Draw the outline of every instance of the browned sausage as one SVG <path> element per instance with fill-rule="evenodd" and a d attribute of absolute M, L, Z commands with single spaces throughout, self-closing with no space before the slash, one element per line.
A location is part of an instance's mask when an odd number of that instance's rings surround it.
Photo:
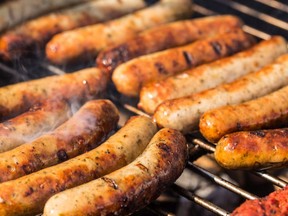
<path fill-rule="evenodd" d="M 129 215 L 133 212 L 145 206 L 158 197 L 161 192 L 178 178 L 183 171 L 186 163 L 187 153 L 187 146 L 184 136 L 179 132 L 175 130 L 166 128 L 159 131 L 152 139 L 143 153 L 130 164 L 101 178 L 71 189 L 67 190 L 55 195 L 47 201 L 44 210 L 44 216 L 69 215 L 74 216 L 95 215 Z"/>
<path fill-rule="evenodd" d="M 199 40 L 195 42 L 181 47 L 173 48 L 136 58 L 118 66 L 113 72 L 112 79 L 116 87 L 119 92 L 128 96 L 138 96 L 140 90 L 142 86 L 152 81 L 160 80 L 201 64 L 213 61 L 223 57 L 231 55 L 237 52 L 248 48 L 254 44 L 254 38 L 245 33 L 241 29 L 237 29 L 228 33 L 218 35 L 204 39 Z"/>
<path fill-rule="evenodd" d="M 221 138 L 216 147 L 215 158 L 220 165 L 228 169 L 251 169 L 283 167 L 288 165 L 288 127 L 283 129 L 260 130 L 254 131 L 247 131 L 237 132 L 226 135 L 222 138 Z"/>
<path fill-rule="evenodd" d="M 119 114 L 117 109 L 113 103 L 107 100 L 93 100 L 86 103 L 66 122 L 52 132 L 42 136 L 29 143 L 26 143 L 12 150 L 0 154 L 0 182 L 11 180 L 31 173 L 52 165 L 59 163 L 76 156 L 99 145 L 116 126 L 119 118 Z"/>
<path fill-rule="evenodd" d="M 96 63 L 99 68 L 108 72 L 111 74 L 114 69 L 119 65 L 131 59 L 144 55 L 174 47 L 190 43 L 198 39 L 214 35 L 218 33 L 228 32 L 232 29 L 241 27 L 243 23 L 239 18 L 229 15 L 215 16 L 194 19 L 174 22 L 155 27 L 145 31 L 132 39 L 108 48 L 99 53 Z"/>
<path fill-rule="evenodd" d="M 53 195 L 59 192 L 85 183 L 109 173 L 126 165 L 131 162 L 140 154 L 141 154 L 157 130 L 156 124 L 150 118 L 139 116 L 132 118 L 117 132 L 105 142 L 95 149 L 60 164 L 56 165 L 17 179 L 0 184 L 0 197 L 2 201 L 0 203 L 0 215 L 3 216 L 7 215 L 11 216 L 32 214 L 36 214 L 42 212 L 46 201 Z"/>

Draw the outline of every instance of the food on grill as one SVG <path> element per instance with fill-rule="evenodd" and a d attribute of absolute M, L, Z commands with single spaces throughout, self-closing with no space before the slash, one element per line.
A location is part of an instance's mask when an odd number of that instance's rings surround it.
<path fill-rule="evenodd" d="M 46 53 L 47 57 L 52 63 L 59 64 L 63 64 L 73 60 L 75 61 L 81 59 L 96 57 L 98 52 L 109 45 L 120 43 L 137 35 L 141 31 L 162 24 L 190 16 L 192 12 L 192 0 L 163 0 L 147 8 L 122 17 L 113 21 L 107 22 L 102 24 L 98 24 L 80 28 L 55 35 L 46 47 Z"/>
<path fill-rule="evenodd" d="M 0 154 L 0 182 L 11 180 L 35 172 L 39 170 L 62 162 L 68 159 L 76 156 L 99 145 L 117 125 L 119 117 L 119 114 L 117 109 L 113 103 L 107 100 L 93 100 L 86 103 L 67 121 L 53 131 L 40 137 L 29 143 L 26 143 L 12 150 Z"/>
<path fill-rule="evenodd" d="M 27 20 L 27 19 L 36 17 L 43 14 L 51 11 L 57 9 L 73 5 L 74 4 L 85 2 L 90 0 L 48 0 L 50 1 L 44 0 L 16 0 L 10 1 L 10 0 L 2 4 L 0 4 L 0 32 L 8 28 Z"/>
<path fill-rule="evenodd" d="M 280 129 L 261 130 L 251 131 L 244 131 L 236 132 L 228 134 L 221 138 L 217 144 L 215 154 L 215 158 L 218 163 L 225 168 L 230 169 L 258 169 L 277 168 L 282 167 L 288 165 L 288 128 L 284 128 Z"/>
<path fill-rule="evenodd" d="M 286 187 L 278 190 L 274 192 L 263 198 L 253 200 L 249 200 L 245 201 L 242 205 L 233 211 L 230 215 L 233 216 L 258 216 L 262 215 L 273 216 L 273 215 L 278 216 L 284 216 L 288 214 L 288 187 Z"/>
<path fill-rule="evenodd" d="M 28 215 L 35 215 L 43 210 L 46 201 L 53 195 L 59 192 L 85 183 L 109 173 L 126 165 L 131 162 L 140 154 L 141 154 L 157 130 L 156 126 L 150 118 L 138 116 L 132 118 L 117 132 L 105 142 L 95 149 L 55 166 L 47 168 L 15 180 L 0 184 L 0 197 L 2 201 L 0 204 L 0 215 Z M 66 204 L 69 205 L 69 200 Z"/>
<path fill-rule="evenodd" d="M 206 90 L 199 93 L 196 93 L 189 96 L 177 99 L 167 100 L 158 106 L 154 114 L 154 118 L 159 126 L 172 128 L 180 130 L 185 133 L 190 132 L 199 127 L 199 119 L 204 112 L 226 105 L 237 104 L 260 97 L 277 90 L 288 84 L 288 53 L 280 57 L 274 62 L 266 66 L 258 71 L 244 76 L 229 84 L 223 84 L 211 89 Z"/>
<path fill-rule="evenodd" d="M 84 102 L 90 99 L 95 99 L 103 96 L 107 86 L 108 80 L 109 80 L 107 74 L 96 68 L 88 68 L 69 74 L 61 75 L 57 75 L 11 85 L 0 88 L 0 119 L 3 120 L 17 115 L 29 109 L 33 105 L 46 100 L 67 100 L 71 103 L 77 103 Z"/>
<path fill-rule="evenodd" d="M 261 129 L 268 129 L 280 127 L 288 126 L 288 86 L 265 96 L 243 103 L 236 105 L 230 105 L 211 110 L 203 114 L 200 119 L 199 127 L 202 134 L 208 141 L 212 142 L 216 142 L 222 137 L 227 134 L 238 131 L 245 131 Z"/>
<path fill-rule="evenodd" d="M 114 69 L 119 65 L 129 60 L 143 55 L 190 43 L 198 39 L 229 31 L 235 28 L 240 28 L 243 24 L 239 18 L 229 15 L 224 15 L 222 16 L 214 16 L 189 20 L 179 21 L 156 27 L 147 30 L 132 39 L 108 48 L 99 53 L 96 63 L 99 68 L 108 72 L 111 74 Z"/>
<path fill-rule="evenodd" d="M 56 195 L 49 199 L 45 206 L 44 211 L 44 216 L 53 215 L 127 215 L 147 205 L 152 201 L 157 198 L 162 191 L 173 183 L 180 175 L 185 167 L 187 155 L 187 146 L 184 136 L 179 132 L 175 130 L 166 128 L 159 131 L 152 139 L 143 153 L 130 164 L 120 169 L 101 178 L 71 189 L 67 190 Z"/>
<path fill-rule="evenodd" d="M 91 1 L 84 4 L 81 4 L 71 8 L 55 12 L 27 22 L 11 30 L 4 33 L 0 38 L 0 57 L 6 60 L 11 60 L 16 59 L 26 54 L 30 54 L 37 51 L 39 52 L 43 49 L 46 42 L 47 42 L 57 33 L 83 26 L 100 22 L 115 18 L 128 13 L 144 7 L 146 2 L 143 0 L 124 0 L 120 1 L 116 0 L 103 0 L 101 1 Z"/>
<path fill-rule="evenodd" d="M 234 54 L 236 52 L 249 48 L 254 42 L 254 38 L 239 29 L 227 33 L 219 34 L 215 36 L 200 40 L 184 46 L 173 48 L 159 52 L 139 57 L 122 64 L 115 69 L 113 74 L 112 79 L 118 91 L 123 94 L 129 96 L 138 96 L 141 87 L 149 82 L 162 79 L 175 74 L 204 63 L 210 62 L 217 59 Z"/>
<path fill-rule="evenodd" d="M 256 71 L 267 64 L 271 63 L 279 56 L 287 52 L 287 43 L 283 37 L 275 36 L 270 39 L 262 41 L 248 50 L 243 51 L 232 56 L 189 70 L 174 76 L 169 77 L 163 80 L 150 83 L 143 87 L 140 92 L 140 99 L 138 107 L 149 113 L 153 113 L 158 105 L 167 100 L 187 96 L 216 86 L 223 83 L 228 83 L 248 73 Z"/>
<path fill-rule="evenodd" d="M 10 150 L 24 143 L 29 142 L 38 137 L 48 132 L 53 130 L 71 117 L 72 113 L 69 105 L 64 101 L 47 101 L 46 103 L 40 104 L 35 105 L 26 112 L 16 117 L 0 123 L 0 152 Z"/>

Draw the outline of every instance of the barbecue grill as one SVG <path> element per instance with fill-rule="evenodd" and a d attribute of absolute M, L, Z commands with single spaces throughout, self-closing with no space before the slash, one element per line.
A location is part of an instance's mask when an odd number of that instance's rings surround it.
<path fill-rule="evenodd" d="M 254 171 L 226 171 L 217 167 L 216 163 L 213 163 L 213 158 L 212 154 L 216 147 L 202 138 L 197 131 L 186 136 L 190 147 L 189 161 L 183 175 L 164 193 L 154 202 L 144 209 L 134 215 L 223 215 L 227 215 L 242 202 L 246 199 L 254 199 L 266 195 L 277 187 L 284 188 L 288 183 L 287 178 L 285 181 L 285 170 L 269 171 L 270 170 Z M 266 39 L 273 35 L 281 35 L 288 40 L 288 5 L 286 0 L 254 0 L 250 1 L 230 0 L 212 0 L 208 1 L 202 0 L 194 0 L 194 11 L 193 18 L 219 14 L 233 14 L 243 19 L 245 25 L 244 30 L 260 39 Z M 20 59 L 11 63 L 0 62 L 0 85 L 5 85 L 46 76 L 51 75 L 68 73 L 84 66 L 78 64 L 77 68 L 64 66 L 58 67 L 52 65 L 41 58 L 38 62 L 37 56 L 30 57 L 24 59 Z M 117 95 L 111 87 L 111 100 L 117 104 L 123 115 L 119 126 L 131 115 L 147 115 L 136 108 L 135 102 L 124 97 Z M 195 161 L 204 160 L 210 161 L 213 165 L 212 170 Z M 85 67 L 90 66 L 94 64 L 94 59 L 85 65 Z M 33 71 L 41 71 L 41 74 L 37 73 L 33 73 Z M 264 188 L 260 185 L 265 185 L 265 190 L 260 190 Z"/>

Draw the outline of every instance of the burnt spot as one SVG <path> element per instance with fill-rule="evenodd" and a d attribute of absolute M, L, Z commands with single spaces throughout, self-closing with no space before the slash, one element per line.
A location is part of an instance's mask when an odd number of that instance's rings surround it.
<path fill-rule="evenodd" d="M 183 51 L 183 55 L 186 62 L 189 67 L 192 67 L 193 65 L 193 58 L 191 54 L 185 51 Z"/>
<path fill-rule="evenodd" d="M 62 149 L 58 151 L 57 154 L 57 155 L 59 162 L 61 162 L 65 161 L 69 159 L 69 157 L 65 150 L 63 149 Z"/>
<path fill-rule="evenodd" d="M 237 130 L 240 131 L 242 130 L 242 126 L 240 122 L 237 122 L 236 125 Z"/>
<path fill-rule="evenodd" d="M 170 153 L 171 149 L 167 144 L 163 143 L 158 143 L 157 145 L 159 149 L 160 149 L 166 152 L 166 153 Z"/>
<path fill-rule="evenodd" d="M 263 131 L 260 130 L 256 131 L 251 131 L 250 134 L 255 135 L 259 137 L 265 137 L 266 133 Z"/>
<path fill-rule="evenodd" d="M 116 190 L 118 189 L 118 186 L 114 180 L 106 177 L 102 177 L 101 179 L 105 181 L 107 184 L 108 182 L 108 185 Z"/>
<path fill-rule="evenodd" d="M 149 170 L 147 167 L 140 163 L 137 163 L 136 166 L 140 169 L 145 172 L 148 172 Z"/>
<path fill-rule="evenodd" d="M 25 174 L 29 174 L 33 172 L 33 168 L 28 164 L 22 166 L 22 170 L 23 170 Z"/>
<path fill-rule="evenodd" d="M 155 65 L 156 69 L 158 70 L 159 74 L 164 74 L 164 75 L 168 74 L 168 73 L 165 68 L 163 64 L 159 62 L 156 62 Z"/>
<path fill-rule="evenodd" d="M 24 196 L 27 197 L 31 195 L 34 191 L 35 190 L 31 187 L 29 187 L 27 191 L 24 192 Z"/>
<path fill-rule="evenodd" d="M 216 55 L 221 56 L 222 51 L 222 47 L 221 44 L 216 41 L 212 41 L 211 43 L 210 41 L 210 44 L 212 47 Z"/>

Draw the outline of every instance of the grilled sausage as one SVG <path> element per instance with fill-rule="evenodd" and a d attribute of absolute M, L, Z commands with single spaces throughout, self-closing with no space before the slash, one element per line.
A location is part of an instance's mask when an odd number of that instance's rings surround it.
<path fill-rule="evenodd" d="M 164 101 L 185 96 L 215 87 L 220 84 L 231 82 L 243 75 L 256 71 L 267 64 L 271 63 L 279 56 L 287 52 L 287 43 L 283 37 L 275 36 L 270 39 L 262 41 L 247 51 L 243 51 L 232 56 L 201 66 L 186 71 L 177 75 L 166 78 L 163 80 L 150 83 L 143 87 L 140 92 L 140 99 L 138 107 L 149 113 L 153 113 L 158 105 Z"/>
<path fill-rule="evenodd" d="M 141 87 L 149 82 L 163 79 L 164 78 L 170 76 L 201 64 L 209 62 L 221 58 L 250 47 L 254 42 L 253 38 L 245 33 L 241 29 L 237 29 L 228 33 L 218 35 L 205 39 L 200 40 L 185 46 L 170 49 L 137 58 L 118 66 L 113 72 L 112 79 L 118 91 L 123 94 L 129 96 L 138 96 Z"/>
<path fill-rule="evenodd" d="M 66 102 L 54 101 L 48 101 L 48 102 L 41 104 L 34 105 L 29 111 L 22 114 L 14 118 L 1 123 L 0 124 L 0 152 L 10 150 L 26 142 L 30 142 L 43 134 L 53 130 L 71 117 L 71 111 L 70 107 Z"/>
<path fill-rule="evenodd" d="M 0 182 L 11 180 L 31 173 L 52 165 L 59 163 L 76 156 L 99 145 L 103 140 L 117 125 L 119 114 L 117 109 L 113 103 L 107 100 L 93 100 L 86 103 L 66 122 L 54 130 L 54 131 L 40 137 L 30 143 L 26 143 L 12 150 L 0 154 Z"/>
<path fill-rule="evenodd" d="M 240 28 L 243 24 L 239 18 L 229 15 L 223 15 L 221 16 L 214 16 L 189 20 L 179 21 L 152 28 L 145 31 L 134 38 L 117 45 L 108 48 L 99 53 L 96 61 L 97 67 L 110 73 L 119 65 L 132 59 L 140 56 L 182 45 L 190 43 L 198 39 L 229 31 L 237 27 Z"/>
<path fill-rule="evenodd" d="M 137 210 L 145 206 L 158 197 L 161 192 L 178 178 L 184 169 L 187 156 L 187 147 L 185 139 L 181 133 L 175 130 L 165 128 L 161 130 L 154 136 L 145 150 L 138 158 L 130 164 L 101 178 L 58 194 L 49 199 L 44 208 L 44 216 L 53 215 L 103 215 L 128 215 Z"/>
<path fill-rule="evenodd" d="M 70 6 L 74 4 L 85 2 L 91 0 L 49 0 L 51 1 L 43 0 L 14 0 L 12 1 L 6 2 L 0 5 L 0 32 L 15 25 L 27 20 L 57 9 Z"/>
<path fill-rule="evenodd" d="M 93 1 L 60 11 L 49 14 L 25 23 L 3 34 L 0 38 L 0 58 L 7 60 L 17 59 L 26 54 L 33 53 L 34 50 L 39 52 L 43 49 L 46 42 L 47 42 L 57 33 L 100 22 L 115 18 L 128 13 L 144 7 L 145 5 L 144 0 L 125 0 L 121 1 L 115 0 L 108 0 L 104 1 Z"/>
<path fill-rule="evenodd" d="M 216 142 L 225 135 L 233 132 L 245 130 L 245 131 L 250 130 L 264 129 L 275 128 L 279 127 L 288 126 L 288 86 L 279 90 L 267 95 L 241 104 L 235 105 L 230 105 L 211 110 L 203 114 L 200 119 L 199 127 L 202 134 L 208 141 L 212 142 Z"/>
<path fill-rule="evenodd" d="M 6 119 L 17 115 L 27 110 L 32 106 L 37 103 L 44 101 L 48 98 L 51 100 L 67 100 L 72 103 L 77 102 L 84 102 L 90 99 L 96 99 L 103 95 L 108 82 L 108 75 L 96 68 L 88 68 L 69 74 L 52 76 L 35 80 L 15 84 L 0 88 L 0 119 Z"/>
<path fill-rule="evenodd" d="M 79 185 L 100 177 L 124 166 L 133 161 L 145 148 L 157 130 L 156 126 L 150 118 L 138 116 L 132 118 L 117 132 L 105 142 L 95 149 L 60 164 L 56 165 L 17 179 L 0 184 L 0 197 L 2 201 L 0 204 L 0 215 L 4 216 L 7 215 L 18 215 L 35 214 L 40 213 L 43 209 L 46 201 L 53 195 L 59 192 Z"/>
<path fill-rule="evenodd" d="M 246 75 L 231 83 L 227 84 L 223 84 L 214 88 L 182 98 L 169 100 L 164 102 L 158 106 L 154 114 L 154 118 L 160 126 L 169 127 L 180 130 L 186 133 L 190 131 L 198 128 L 199 120 L 201 116 L 206 111 L 227 105 L 236 104 L 257 98 L 272 92 L 288 84 L 288 53 L 276 59 L 276 61 L 271 64 L 266 66 L 257 72 Z"/>
<path fill-rule="evenodd" d="M 250 131 L 244 131 L 228 134 L 221 138 L 217 144 L 215 154 L 215 158 L 220 165 L 228 169 L 257 169 L 282 167 L 288 165 L 288 157 L 287 153 L 288 147 L 288 128 L 281 129 L 262 130 Z"/>
<path fill-rule="evenodd" d="M 69 62 L 87 58 L 96 57 L 99 51 L 111 44 L 120 43 L 135 36 L 141 31 L 155 26 L 189 16 L 192 12 L 191 1 L 187 0 L 174 1 L 170 0 L 163 0 L 158 3 L 147 8 L 138 11 L 120 18 L 116 20 L 101 24 L 98 24 L 80 28 L 55 35 L 50 42 L 46 45 L 46 56 L 53 64 L 63 64 Z"/>

